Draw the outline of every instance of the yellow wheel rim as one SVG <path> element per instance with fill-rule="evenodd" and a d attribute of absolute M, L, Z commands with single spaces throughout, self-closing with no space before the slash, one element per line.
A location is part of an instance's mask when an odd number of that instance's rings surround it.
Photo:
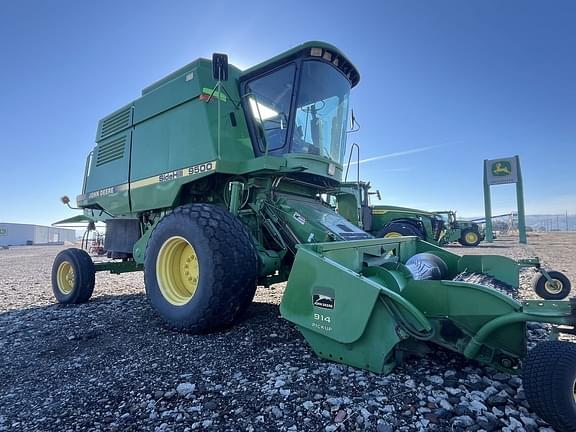
<path fill-rule="evenodd" d="M 71 264 L 67 261 L 63 261 L 59 266 L 57 272 L 57 278 L 58 288 L 62 293 L 66 295 L 72 292 L 75 282 L 75 276 L 73 268 Z"/>
<path fill-rule="evenodd" d="M 158 254 L 156 262 L 156 274 L 160 290 L 163 296 L 169 303 L 179 306 L 186 304 L 193 298 L 197 289 L 199 280 L 199 266 L 197 256 L 194 248 L 187 240 L 179 236 L 175 236 L 168 239 L 162 246 Z"/>
<path fill-rule="evenodd" d="M 384 238 L 401 237 L 403 235 L 397 232 L 389 232 L 384 235 Z"/>
<path fill-rule="evenodd" d="M 473 232 L 470 232 L 466 234 L 465 239 L 468 244 L 474 244 L 478 239 L 478 238 L 477 234 Z"/>
<path fill-rule="evenodd" d="M 545 283 L 545 290 L 549 293 L 553 295 L 559 294 L 562 290 L 563 286 L 562 282 L 556 279 L 551 279 L 553 280 L 547 281 Z"/>

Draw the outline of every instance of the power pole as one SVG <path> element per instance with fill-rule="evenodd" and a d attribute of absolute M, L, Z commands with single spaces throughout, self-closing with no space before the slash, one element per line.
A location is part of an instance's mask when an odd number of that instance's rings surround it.
<path fill-rule="evenodd" d="M 485 220 L 486 226 L 485 231 L 486 241 L 489 243 L 493 242 L 493 227 L 492 222 L 491 199 L 490 188 L 487 177 L 488 165 L 488 160 L 484 160 L 484 194 L 485 216 Z"/>
<path fill-rule="evenodd" d="M 515 158 L 516 162 L 517 174 L 516 190 L 517 194 L 517 209 L 518 219 L 519 241 L 520 243 L 525 244 L 527 243 L 526 225 L 526 221 L 524 201 L 523 185 L 522 172 L 521 170 L 519 156 L 516 155 Z"/>

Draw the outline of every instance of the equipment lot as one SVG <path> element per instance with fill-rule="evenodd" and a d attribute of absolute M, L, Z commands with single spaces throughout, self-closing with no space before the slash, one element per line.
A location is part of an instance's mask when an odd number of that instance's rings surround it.
<path fill-rule="evenodd" d="M 424 359 L 413 359 L 390 375 L 382 376 L 318 359 L 291 324 L 278 317 L 283 285 L 259 289 L 244 321 L 227 331 L 206 335 L 177 334 L 166 328 L 148 305 L 141 273 L 114 275 L 98 273 L 95 291 L 91 301 L 84 305 L 62 306 L 55 304 L 50 285 L 50 271 L 53 259 L 62 247 L 18 247 L 0 251 L 0 430 L 237 430 L 472 430 L 500 430 L 507 425 L 512 430 L 541 430 L 546 426 L 527 409 L 520 380 L 470 362 L 455 354 L 438 350 Z M 534 233 L 529 236 L 527 246 L 520 246 L 511 238 L 498 239 L 493 245 L 482 243 L 478 248 L 448 247 L 452 251 L 463 254 L 499 254 L 518 259 L 536 256 L 576 281 L 576 233 Z M 521 298 L 537 298 L 530 286 L 532 271 L 522 273 Z M 529 326 L 533 339 L 546 338 L 546 330 L 537 324 Z"/>

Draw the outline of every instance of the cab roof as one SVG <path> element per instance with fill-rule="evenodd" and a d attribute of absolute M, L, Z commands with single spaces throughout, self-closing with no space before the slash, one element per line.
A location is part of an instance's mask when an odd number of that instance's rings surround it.
<path fill-rule="evenodd" d="M 242 72 L 241 78 L 246 78 L 258 74 L 264 69 L 272 68 L 285 62 L 290 59 L 299 57 L 306 52 L 310 58 L 316 57 L 332 63 L 336 67 L 341 70 L 351 83 L 351 87 L 356 86 L 360 79 L 360 75 L 358 71 L 351 61 L 335 46 L 325 42 L 319 41 L 309 41 L 295 47 L 282 53 L 277 55 Z"/>

